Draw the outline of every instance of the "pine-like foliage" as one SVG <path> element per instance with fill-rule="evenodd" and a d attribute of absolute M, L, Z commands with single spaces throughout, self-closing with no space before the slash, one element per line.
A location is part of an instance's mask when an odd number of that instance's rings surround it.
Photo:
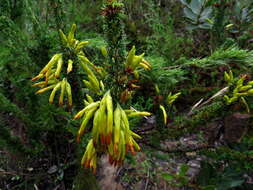
<path fill-rule="evenodd" d="M 207 72 L 211 71 L 215 72 L 218 67 L 237 68 L 241 71 L 247 71 L 247 69 L 252 66 L 253 51 L 241 49 L 236 46 L 230 46 L 232 47 L 216 49 L 209 57 L 190 59 L 192 60 L 181 59 L 177 60 L 174 65 L 168 67 L 165 60 L 163 58 L 155 57 L 147 57 L 153 64 L 153 68 L 149 74 L 148 72 L 145 76 L 147 80 L 153 81 L 166 91 L 175 88 L 175 85 L 179 84 L 180 82 L 187 81 L 190 83 L 194 81 L 191 80 L 193 72 L 192 71 L 197 68 Z"/>

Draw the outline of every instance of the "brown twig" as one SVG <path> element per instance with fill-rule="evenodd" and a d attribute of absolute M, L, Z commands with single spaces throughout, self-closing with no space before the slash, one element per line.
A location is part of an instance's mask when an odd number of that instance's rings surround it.
<path fill-rule="evenodd" d="M 149 181 L 149 171 L 148 169 L 147 176 L 147 177 L 145 185 L 145 190 L 147 190 L 148 185 Z"/>
<path fill-rule="evenodd" d="M 142 133 L 153 130 L 155 127 L 156 126 L 150 126 L 150 127 L 142 129 L 136 130 L 136 133 Z"/>
<path fill-rule="evenodd" d="M 190 111 L 187 115 L 192 115 L 193 111 L 193 110 L 198 109 L 209 103 L 214 99 L 218 97 L 223 96 L 229 89 L 228 85 L 227 87 L 225 87 L 216 93 L 210 98 L 206 101 L 204 102 L 203 103 L 203 98 L 199 101 L 192 107 Z"/>

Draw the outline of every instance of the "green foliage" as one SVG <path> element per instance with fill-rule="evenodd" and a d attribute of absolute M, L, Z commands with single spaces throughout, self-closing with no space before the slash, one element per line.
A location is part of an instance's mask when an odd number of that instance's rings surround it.
<path fill-rule="evenodd" d="M 219 66 L 225 65 L 231 63 L 236 64 L 240 64 L 241 69 L 246 69 L 246 67 L 251 66 L 251 62 L 250 60 L 252 59 L 253 53 L 252 51 L 241 49 L 235 46 L 232 46 L 228 48 L 221 48 L 216 50 L 211 56 L 201 59 L 194 59 L 186 62 L 185 65 L 193 65 L 198 67 L 207 68 L 213 68 Z"/>
<path fill-rule="evenodd" d="M 186 28 L 190 30 L 199 29 L 211 29 L 212 25 L 210 22 L 213 10 L 212 6 L 208 5 L 207 6 L 208 1 L 202 0 L 191 0 L 189 4 L 186 0 L 181 0 L 181 3 L 185 6 L 183 10 L 186 18 L 190 21 L 190 25 Z"/>
<path fill-rule="evenodd" d="M 252 72 L 253 49 L 252 36 L 252 16 L 253 4 L 251 0 L 234 1 L 208 0 L 187 0 L 166 2 L 149 0 L 145 1 L 137 1 L 131 0 L 124 2 L 127 6 L 114 18 L 110 16 L 104 24 L 101 12 L 102 0 L 92 4 L 89 0 L 79 1 L 53 0 L 38 1 L 25 0 L 18 1 L 2 0 L 0 4 L 0 120 L 0 148 L 9 152 L 28 155 L 32 162 L 42 159 L 46 155 L 50 164 L 63 164 L 70 160 L 59 161 L 62 155 L 72 155 L 74 147 L 72 138 L 77 132 L 78 122 L 71 120 L 70 115 L 66 110 L 47 104 L 49 95 L 35 96 L 29 80 L 50 58 L 52 54 L 62 48 L 58 42 L 57 29 L 68 29 L 71 23 L 75 23 L 79 26 L 78 39 L 87 39 L 91 42 L 84 51 L 88 58 L 93 60 L 96 65 L 108 67 L 109 57 L 101 55 L 101 47 L 105 48 L 109 53 L 111 61 L 121 67 L 127 52 L 135 43 L 137 51 L 136 55 L 143 51 L 147 52 L 147 61 L 152 64 L 152 71 L 139 70 L 141 79 L 137 85 L 144 86 L 137 90 L 133 99 L 130 103 L 135 109 L 151 111 L 156 114 L 158 126 L 147 140 L 158 146 L 163 139 L 173 138 L 179 138 L 187 133 L 202 134 L 201 128 L 215 120 L 222 121 L 225 116 L 236 111 L 245 111 L 235 102 L 227 106 L 222 98 L 216 99 L 211 103 L 193 111 L 191 116 L 185 115 L 193 103 L 211 96 L 224 86 L 223 72 L 232 69 L 236 79 L 230 85 L 229 98 L 233 96 L 237 80 L 243 74 L 247 74 L 246 84 L 251 80 Z M 250 127 L 241 142 L 232 145 L 219 147 L 215 150 L 207 150 L 196 153 L 202 154 L 211 159 L 203 163 L 196 185 L 199 189 L 252 189 L 243 176 L 252 174 L 252 131 Z M 159 104 L 165 101 L 169 93 L 173 93 L 182 92 L 172 109 L 168 110 L 169 129 L 159 125 L 162 121 Z M 185 175 L 179 176 L 179 173 L 174 175 L 166 173 L 162 176 L 170 183 L 175 181 L 185 188 L 188 184 Z M 27 184 L 36 184 L 36 179 L 26 180 L 25 176 L 19 175 L 16 183 L 20 183 L 18 188 L 24 189 Z M 130 123 L 138 131 L 143 121 L 138 118 L 130 119 Z M 250 96 L 245 99 L 249 111 L 253 109 L 253 103 Z M 91 137 L 86 135 L 79 150 L 87 144 L 87 139 Z M 75 182 L 76 189 L 84 175 L 80 175 Z M 70 161 L 79 165 L 79 160 L 71 156 Z M 145 174 L 151 167 L 150 163 L 145 163 Z M 20 127 L 25 138 L 15 133 Z M 107 84 L 113 85 L 112 77 L 107 77 Z M 112 4 L 113 8 L 123 6 L 117 2 Z M 159 97 L 156 92 L 156 85 L 160 90 Z M 82 103 L 82 95 L 88 91 L 84 89 L 80 98 Z M 69 177 L 68 182 L 73 183 L 73 177 Z M 85 77 L 83 72 L 78 73 L 81 77 Z M 112 60 L 112 56 L 117 56 L 117 60 Z M 77 174 L 77 166 L 72 171 Z M 56 145 L 60 148 L 55 151 Z M 104 36 L 103 31 L 109 35 Z M 118 50 L 114 50 L 115 45 Z M 72 147 L 69 152 L 68 147 Z M 152 177 L 158 174 L 154 173 Z"/>
<path fill-rule="evenodd" d="M 198 176 L 198 183 L 202 189 L 207 189 L 232 189 L 236 187 L 240 187 L 247 190 L 252 188 L 252 185 L 244 185 L 245 179 L 244 175 L 250 175 L 250 171 L 252 170 L 252 163 L 250 160 L 251 155 L 251 151 L 248 149 L 250 145 L 250 138 L 246 136 L 241 143 L 237 143 L 230 146 L 230 148 L 226 147 L 221 147 L 214 151 L 204 151 L 203 154 L 209 156 L 207 157 L 212 158 L 212 162 L 203 162 L 202 165 L 201 170 Z M 217 169 L 224 163 L 225 161 L 225 167 L 221 169 Z"/>
<path fill-rule="evenodd" d="M 187 175 L 186 175 L 189 168 L 189 166 L 185 164 L 182 164 L 179 169 L 178 173 L 174 174 L 170 174 L 164 173 L 162 175 L 163 178 L 167 181 L 173 186 L 182 187 L 188 184 L 188 179 Z"/>
<path fill-rule="evenodd" d="M 179 5 L 175 5 L 174 9 L 170 8 L 170 6 L 166 7 L 160 6 L 158 2 L 155 2 L 151 0 L 145 1 L 138 1 L 132 2 L 130 1 L 126 2 L 126 12 L 128 16 L 128 20 L 126 20 L 126 33 L 129 38 L 129 45 L 136 45 L 136 47 L 141 47 L 141 49 L 147 50 L 148 55 L 163 57 L 166 61 L 167 66 L 169 66 L 183 54 L 188 57 L 191 52 L 192 43 L 192 39 L 187 36 L 188 33 L 178 33 L 176 26 L 181 24 L 180 22 L 181 20 L 177 17 L 180 9 Z"/>
<path fill-rule="evenodd" d="M 157 84 L 162 91 L 162 94 L 169 94 L 169 92 L 174 90 L 176 86 L 182 84 L 183 82 L 189 84 L 189 83 L 196 87 L 198 85 L 201 75 L 197 75 L 196 74 L 196 70 L 210 71 L 214 73 L 214 77 L 218 77 L 216 72 L 214 71 L 218 68 L 222 66 L 231 68 L 236 67 L 240 64 L 240 71 L 246 71 L 251 67 L 253 52 L 247 50 L 241 49 L 236 46 L 232 46 L 228 48 L 222 48 L 218 49 L 209 56 L 201 59 L 199 58 L 188 60 L 182 59 L 177 61 L 178 64 L 174 65 L 170 67 L 166 66 L 166 62 L 163 58 L 155 56 L 146 58 L 152 63 L 152 70 L 149 72 L 143 73 L 145 80 L 152 84 L 153 83 Z M 197 76 L 196 81 L 193 80 L 195 75 Z M 223 82 L 220 80 L 216 81 L 217 83 Z"/>
<path fill-rule="evenodd" d="M 13 137 L 10 132 L 10 129 L 8 129 L 8 125 L 2 121 L 2 118 L 0 118 L 0 147 L 1 149 L 5 149 L 14 153 L 20 152 L 25 153 L 29 153 L 32 151 L 28 149 L 27 150 L 27 146 L 26 148 L 17 137 Z"/>
<path fill-rule="evenodd" d="M 11 7 L 10 9 L 10 1 L 8 0 L 3 0 L 0 6 L 0 12 L 1 12 L 0 16 L 8 16 L 6 17 L 10 16 L 11 9 L 10 11 Z"/>
<path fill-rule="evenodd" d="M 156 6 L 153 2 L 149 2 L 148 5 L 148 11 L 145 15 L 145 19 L 148 25 L 152 32 L 152 34 L 146 38 L 147 50 L 150 55 L 162 57 L 166 59 L 166 66 L 170 65 L 183 54 L 188 54 L 189 52 L 189 47 L 187 50 L 186 46 L 191 46 L 191 41 L 189 38 L 181 36 L 176 35 L 174 26 L 175 24 L 174 17 L 171 15 L 167 15 L 163 18 L 161 23 L 161 9 L 160 11 L 157 4 Z"/>
<path fill-rule="evenodd" d="M 179 82 L 184 80 L 186 79 L 185 77 L 186 71 L 177 67 L 170 69 L 170 67 L 167 67 L 167 64 L 163 57 L 153 56 L 147 58 L 152 64 L 152 70 L 149 72 L 144 72 L 143 75 L 145 80 L 149 80 L 149 83 L 153 83 L 158 85 L 160 89 L 164 89 L 161 91 L 166 94 L 168 94 Z"/>
<path fill-rule="evenodd" d="M 242 173 L 235 170 L 235 168 L 228 168 L 228 167 L 222 172 L 218 172 L 217 174 L 217 171 L 213 165 L 207 163 L 203 163 L 201 171 L 199 175 L 198 182 L 202 189 L 207 190 L 217 189 L 218 190 L 226 190 L 237 187 L 241 186 L 243 184 L 244 180 L 242 176 Z"/>
<path fill-rule="evenodd" d="M 224 105 L 223 101 L 217 101 L 215 102 L 196 111 L 195 110 L 191 118 L 187 117 L 181 117 L 179 116 L 175 118 L 175 123 L 178 129 L 185 129 L 180 131 L 178 130 L 171 130 L 175 136 L 177 136 L 181 135 L 187 131 L 190 132 L 195 132 L 199 130 L 199 127 L 203 126 L 212 121 L 218 118 L 222 118 L 227 114 L 229 113 L 225 106 Z"/>
<path fill-rule="evenodd" d="M 34 95 L 34 90 L 31 89 L 31 83 L 29 80 L 37 69 L 40 66 L 44 59 L 48 59 L 48 55 L 50 51 L 51 44 L 55 42 L 54 38 L 56 33 L 46 33 L 49 35 L 43 36 L 41 34 L 40 27 L 36 30 L 32 30 L 20 29 L 19 25 L 14 22 L 7 16 L 0 16 L 0 29 L 1 33 L 0 37 L 1 41 L 0 66 L 1 73 L 0 80 L 0 92 L 1 96 L 0 115 L 4 126 L 3 130 L 5 135 L 4 139 L 9 138 L 6 134 L 11 134 L 14 126 L 15 129 L 15 122 L 10 122 L 9 119 L 18 120 L 25 128 L 24 130 L 29 139 L 29 143 L 35 146 L 33 152 L 37 152 L 42 151 L 41 139 L 37 136 L 42 132 L 50 129 L 54 129 L 56 125 L 60 125 L 62 124 L 53 117 L 52 113 L 57 114 L 63 114 L 65 113 L 61 110 L 56 111 L 54 107 L 45 105 L 45 100 L 43 97 L 39 99 Z M 38 39 L 31 42 L 29 34 L 38 35 Z M 38 23 L 30 22 L 35 24 L 37 26 Z M 21 148 L 19 150 L 21 151 L 25 148 Z M 18 145 L 18 139 L 16 144 L 13 145 Z M 30 11 L 34 11 L 31 8 Z M 12 137 L 15 139 L 18 137 Z"/>
<path fill-rule="evenodd" d="M 220 45 L 224 42 L 225 36 L 225 26 L 226 22 L 225 17 L 227 9 L 226 3 L 228 2 L 226 1 L 217 1 L 218 6 L 219 5 L 216 9 L 214 19 L 213 30 L 214 42 L 216 45 L 216 46 Z"/>

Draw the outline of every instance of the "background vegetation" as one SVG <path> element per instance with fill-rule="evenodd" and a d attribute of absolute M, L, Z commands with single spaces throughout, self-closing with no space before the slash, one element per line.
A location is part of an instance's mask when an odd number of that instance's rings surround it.
<path fill-rule="evenodd" d="M 253 42 L 253 4 L 251 0 L 172 0 L 168 2 L 164 0 L 126 0 L 125 5 L 125 15 L 121 15 L 124 22 L 126 46 L 128 50 L 135 44 L 138 54 L 144 51 L 147 59 L 152 65 L 152 70 L 143 73 L 142 87 L 137 92 L 137 96 L 130 102 L 135 109 L 153 112 L 153 117 L 142 120 L 132 120 L 135 129 L 143 138 L 140 142 L 143 152 L 135 157 L 129 156 L 123 166 L 119 168 L 118 177 L 120 182 L 125 189 L 199 189 L 204 190 L 253 189 L 253 154 L 252 113 L 247 113 L 243 104 L 238 102 L 226 106 L 221 97 L 200 106 L 193 107 L 200 99 L 206 100 L 228 85 L 223 77 L 225 71 L 232 70 L 235 78 L 245 77 L 246 82 L 252 80 Z M 84 39 L 91 42 L 84 53 L 98 64 L 104 63 L 99 49 L 106 46 L 104 25 L 101 13 L 102 1 L 74 0 L 46 0 L 42 1 L 22 0 L 1 0 L 0 7 L 0 152 L 0 189 L 82 189 L 81 184 L 89 173 L 76 177 L 80 168 L 78 157 L 87 142 L 77 145 L 74 139 L 79 124 L 71 120 L 71 115 L 63 108 L 48 104 L 48 96 L 43 94 L 39 96 L 35 95 L 36 89 L 32 88 L 30 79 L 35 76 L 50 58 L 60 47 L 57 29 L 67 32 L 73 22 L 78 25 L 77 39 Z M 180 91 L 181 95 L 168 110 L 168 125 L 164 126 L 162 113 L 159 107 L 170 92 L 175 93 Z M 200 166 L 196 175 L 192 179 L 189 161 L 197 160 Z M 252 96 L 246 97 L 249 108 L 253 108 Z M 152 173 L 152 168 L 162 167 L 166 161 L 166 170 L 156 170 Z M 179 160 L 174 171 L 171 162 Z M 97 182 L 102 178 L 98 171 Z M 138 181 L 144 182 L 139 187 Z"/>

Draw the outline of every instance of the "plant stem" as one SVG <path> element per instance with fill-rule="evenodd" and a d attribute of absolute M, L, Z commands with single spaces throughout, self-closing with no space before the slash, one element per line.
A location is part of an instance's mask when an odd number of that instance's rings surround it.
<path fill-rule="evenodd" d="M 119 82 L 120 76 L 125 73 L 121 73 L 124 71 L 123 64 L 125 58 L 126 52 L 125 38 L 124 25 L 122 20 L 122 16 L 124 13 L 123 8 L 124 10 L 123 4 L 120 6 L 114 6 L 110 3 L 105 3 L 105 8 L 104 8 L 102 13 L 104 17 L 104 30 L 108 46 L 108 54 L 109 70 L 109 74 L 106 81 L 107 85 L 113 88 L 111 91 L 112 95 L 114 99 L 119 99 L 120 95 L 122 91 L 123 87 Z"/>

